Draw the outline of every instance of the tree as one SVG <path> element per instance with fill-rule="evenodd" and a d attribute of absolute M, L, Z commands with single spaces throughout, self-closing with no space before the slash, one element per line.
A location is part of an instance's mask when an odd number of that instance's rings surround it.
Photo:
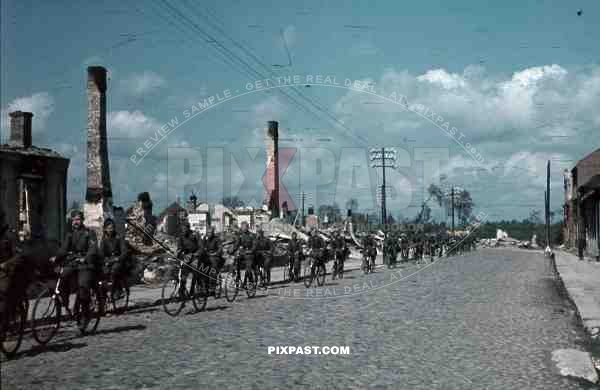
<path fill-rule="evenodd" d="M 358 208 L 358 200 L 354 198 L 350 198 L 346 203 L 346 209 L 348 209 L 352 211 L 354 213 Z"/>
<path fill-rule="evenodd" d="M 244 207 L 245 203 L 236 196 L 232 197 L 227 197 L 223 198 L 222 203 L 225 207 L 229 208 L 233 208 Z"/>
<path fill-rule="evenodd" d="M 431 198 L 435 199 L 438 204 L 440 207 L 445 204 L 446 198 L 442 190 L 437 186 L 433 184 L 429 184 L 431 185 L 428 188 L 428 192 Z"/>
<path fill-rule="evenodd" d="M 464 225 L 468 224 L 468 222 L 471 216 L 474 204 L 470 194 L 467 190 L 464 190 L 459 193 L 457 198 L 455 201 L 455 209 L 457 210 L 458 216 L 459 221 Z"/>
<path fill-rule="evenodd" d="M 532 209 L 527 220 L 530 224 L 538 225 L 543 223 L 541 216 L 541 211 L 537 209 Z"/>

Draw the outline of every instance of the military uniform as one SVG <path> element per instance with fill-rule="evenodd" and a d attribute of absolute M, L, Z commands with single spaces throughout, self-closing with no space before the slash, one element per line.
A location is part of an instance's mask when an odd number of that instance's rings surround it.
<path fill-rule="evenodd" d="M 325 245 L 326 247 L 324 240 L 317 234 L 318 235 L 313 235 L 309 238 L 308 243 L 309 246 L 314 253 L 317 258 L 316 260 L 324 262 L 325 258 Z"/>
<path fill-rule="evenodd" d="M 104 261 L 105 270 L 104 271 L 105 275 L 110 275 L 113 282 L 119 278 L 126 276 L 131 267 L 127 244 L 124 238 L 115 233 L 111 236 L 104 235 L 101 245 L 100 254 Z M 116 259 L 115 264 L 106 264 L 106 259 Z"/>
<path fill-rule="evenodd" d="M 17 242 L 16 235 L 10 229 L 8 225 L 0 226 L 0 313 L 5 313 L 6 310 L 12 310 L 19 294 L 22 290 L 24 282 L 24 273 L 20 266 L 22 263 L 20 256 L 17 252 L 16 243 Z"/>
<path fill-rule="evenodd" d="M 270 281 L 270 270 L 274 247 L 271 241 L 261 233 L 261 234 L 256 241 L 255 250 L 256 255 L 255 260 L 257 265 L 260 266 L 262 265 L 266 273 L 266 277 L 267 281 Z"/>
<path fill-rule="evenodd" d="M 220 237 L 213 232 L 209 232 L 209 233 L 204 239 L 202 245 L 205 258 L 210 265 L 211 269 L 209 273 L 211 289 L 212 291 L 212 287 L 216 286 L 216 280 L 217 276 L 224 264 L 224 259 L 222 255 L 222 243 Z"/>
<path fill-rule="evenodd" d="M 63 271 L 63 280 L 67 281 L 62 286 L 62 291 L 65 302 L 68 302 L 70 282 L 76 276 L 79 293 L 79 297 L 82 301 L 83 307 L 88 307 L 87 303 L 90 298 L 89 291 L 97 280 L 101 272 L 101 264 L 98 260 L 97 238 L 95 233 L 82 224 L 79 229 L 74 229 L 66 236 L 56 257 L 57 262 L 63 262 L 71 254 L 79 258 L 83 258 L 83 262 L 79 263 L 65 264 Z"/>
<path fill-rule="evenodd" d="M 288 244 L 287 251 L 288 249 L 288 254 L 290 258 L 290 262 L 292 263 L 295 275 L 298 276 L 300 275 L 300 271 L 302 258 L 302 245 L 301 241 L 293 237 Z"/>
<path fill-rule="evenodd" d="M 200 265 L 201 243 L 197 235 L 190 230 L 180 232 L 177 238 L 177 245 L 178 257 L 183 256 L 183 261 L 191 267 L 199 268 Z M 184 266 L 182 268 L 182 278 L 186 278 L 190 271 L 190 267 Z"/>
<path fill-rule="evenodd" d="M 251 232 L 241 230 L 234 245 L 234 250 L 240 250 L 240 260 L 243 260 L 245 263 L 246 271 L 249 272 L 251 271 L 254 264 L 254 259 L 255 239 Z M 238 261 L 238 271 L 241 265 L 241 261 Z"/>

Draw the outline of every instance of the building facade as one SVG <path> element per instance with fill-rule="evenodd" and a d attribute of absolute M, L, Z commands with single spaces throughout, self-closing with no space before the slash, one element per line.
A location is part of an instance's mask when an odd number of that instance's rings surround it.
<path fill-rule="evenodd" d="M 571 247 L 578 249 L 580 256 L 587 256 L 600 258 L 600 148 L 579 161 L 570 173 L 565 181 L 565 219 L 566 243 Z"/>
<path fill-rule="evenodd" d="M 66 232 L 66 221 L 64 217 L 67 209 L 67 179 L 69 160 L 53 150 L 41 148 L 32 145 L 32 113 L 17 111 L 10 113 L 10 140 L 8 144 L 0 145 L 0 203 L 4 208 L 7 215 L 7 222 L 18 231 L 21 238 L 26 239 L 32 237 L 43 238 L 58 243 L 62 240 Z"/>

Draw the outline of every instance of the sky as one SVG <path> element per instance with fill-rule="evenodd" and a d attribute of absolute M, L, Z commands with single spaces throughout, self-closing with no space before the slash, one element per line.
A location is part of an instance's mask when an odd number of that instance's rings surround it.
<path fill-rule="evenodd" d="M 369 160 L 371 148 L 396 149 L 395 167 L 386 169 L 387 207 L 392 216 L 414 216 L 427 196 L 426 188 L 433 183 L 447 189 L 454 185 L 469 191 L 475 204 L 474 211 L 489 220 L 526 218 L 532 209 L 543 210 L 547 160 L 551 160 L 551 208 L 559 214 L 564 200 L 563 171 L 600 146 L 597 129 L 600 124 L 600 64 L 595 47 L 600 37 L 600 3 L 593 1 L 431 1 L 407 2 L 261 1 L 245 2 L 228 0 L 195 2 L 186 0 L 44 2 L 7 0 L 2 2 L 0 95 L 2 142 L 8 138 L 8 111 L 33 111 L 33 139 L 35 145 L 53 148 L 71 159 L 68 183 L 69 202 L 84 199 L 87 115 L 86 66 L 96 65 L 108 68 L 107 119 L 111 178 L 115 205 L 130 206 L 141 191 L 149 191 L 158 211 L 173 201 L 196 193 L 199 199 L 217 202 L 224 196 L 237 196 L 253 205 L 263 202 L 267 120 L 279 121 L 282 181 L 293 207 L 300 207 L 300 193 L 305 192 L 308 206 L 336 203 L 343 208 L 350 197 L 358 200 L 359 209 L 378 211 L 382 170 Z M 445 218 L 443 210 L 430 200 L 434 218 Z"/>

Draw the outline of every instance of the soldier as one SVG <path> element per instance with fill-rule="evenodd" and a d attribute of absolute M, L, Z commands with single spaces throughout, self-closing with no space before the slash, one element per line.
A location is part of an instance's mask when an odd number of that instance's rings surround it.
<path fill-rule="evenodd" d="M 2 207 L 0 207 L 0 313 L 2 318 L 8 318 L 3 314 L 13 312 L 19 292 L 23 286 L 23 280 L 19 280 L 22 274 L 20 264 L 20 257 L 17 252 L 17 248 L 16 244 L 17 240 L 16 236 L 8 224 L 5 219 L 5 213 Z"/>
<path fill-rule="evenodd" d="M 337 230 L 334 235 L 333 245 L 335 256 L 337 269 L 336 272 L 340 278 L 344 278 L 343 277 L 344 264 L 347 252 L 347 247 L 346 242 L 344 238 Z"/>
<path fill-rule="evenodd" d="M 397 253 L 397 240 L 393 233 L 388 233 L 384 240 L 383 255 L 384 253 L 385 262 L 388 266 L 388 268 L 395 266 L 396 259 Z"/>
<path fill-rule="evenodd" d="M 287 248 L 290 261 L 290 268 L 292 269 L 293 279 L 294 281 L 298 281 L 300 276 L 300 272 L 302 256 L 302 244 L 297 238 L 297 233 L 293 231 L 292 236 Z"/>
<path fill-rule="evenodd" d="M 273 254 L 274 247 L 269 239 L 264 236 L 264 231 L 261 229 L 259 229 L 255 247 L 255 258 L 256 266 L 262 266 L 265 271 L 265 280 L 267 284 L 270 282 L 270 266 Z"/>
<path fill-rule="evenodd" d="M 101 274 L 102 270 L 101 264 L 98 260 L 97 236 L 94 232 L 86 227 L 83 223 L 84 217 L 83 212 L 78 210 L 74 210 L 71 215 L 71 232 L 67 234 L 56 256 L 51 258 L 49 261 L 59 263 L 65 261 L 70 261 L 64 266 L 62 278 L 65 282 L 62 286 L 62 292 L 64 302 L 68 305 L 70 281 L 76 278 L 78 289 L 78 294 L 77 299 L 79 299 L 83 309 L 83 314 L 86 321 L 89 321 L 89 312 L 90 290 L 98 280 Z"/>
<path fill-rule="evenodd" d="M 240 250 L 239 256 L 236 260 L 238 271 L 239 273 L 241 266 L 241 261 L 244 261 L 246 270 L 247 273 L 252 272 L 254 265 L 254 254 L 253 250 L 255 245 L 255 240 L 252 234 L 249 230 L 248 222 L 244 221 L 241 225 L 241 229 L 238 234 L 237 239 L 232 248 L 232 253 L 237 250 Z"/>
<path fill-rule="evenodd" d="M 214 226 L 211 226 L 206 236 L 203 241 L 204 253 L 211 267 L 209 284 L 211 293 L 213 293 L 216 286 L 216 280 L 224 264 L 222 244 L 220 237 L 216 234 Z"/>
<path fill-rule="evenodd" d="M 120 294 L 123 288 L 126 288 L 127 281 L 127 277 L 131 267 L 128 248 L 127 244 L 124 238 L 116 232 L 114 220 L 108 218 L 104 223 L 104 228 L 102 241 L 100 247 L 100 255 L 103 260 L 104 265 L 107 267 L 106 271 L 112 283 L 112 289 L 111 294 Z M 111 263 L 107 262 L 108 259 Z"/>
<path fill-rule="evenodd" d="M 308 241 L 308 245 L 313 253 L 315 261 L 313 265 L 313 272 L 316 268 L 316 266 L 325 263 L 325 249 L 326 245 L 323 239 L 319 234 L 317 229 L 313 228 L 311 235 Z"/>
<path fill-rule="evenodd" d="M 372 236 L 373 235 L 367 234 L 363 239 L 362 245 L 366 255 L 368 259 L 371 263 L 372 269 L 373 271 L 375 264 L 375 258 L 377 254 L 377 251 L 375 241 Z"/>
<path fill-rule="evenodd" d="M 185 280 L 190 270 L 190 266 L 193 267 L 199 268 L 200 266 L 202 250 L 201 243 L 198 236 L 191 230 L 189 222 L 185 221 L 180 224 L 180 231 L 177 238 L 177 256 L 181 261 L 181 256 L 183 256 L 183 260 L 188 266 L 183 265 L 182 272 L 182 278 Z M 183 292 L 185 286 L 182 283 L 181 292 Z M 200 275 L 205 278 L 207 275 Z"/>

